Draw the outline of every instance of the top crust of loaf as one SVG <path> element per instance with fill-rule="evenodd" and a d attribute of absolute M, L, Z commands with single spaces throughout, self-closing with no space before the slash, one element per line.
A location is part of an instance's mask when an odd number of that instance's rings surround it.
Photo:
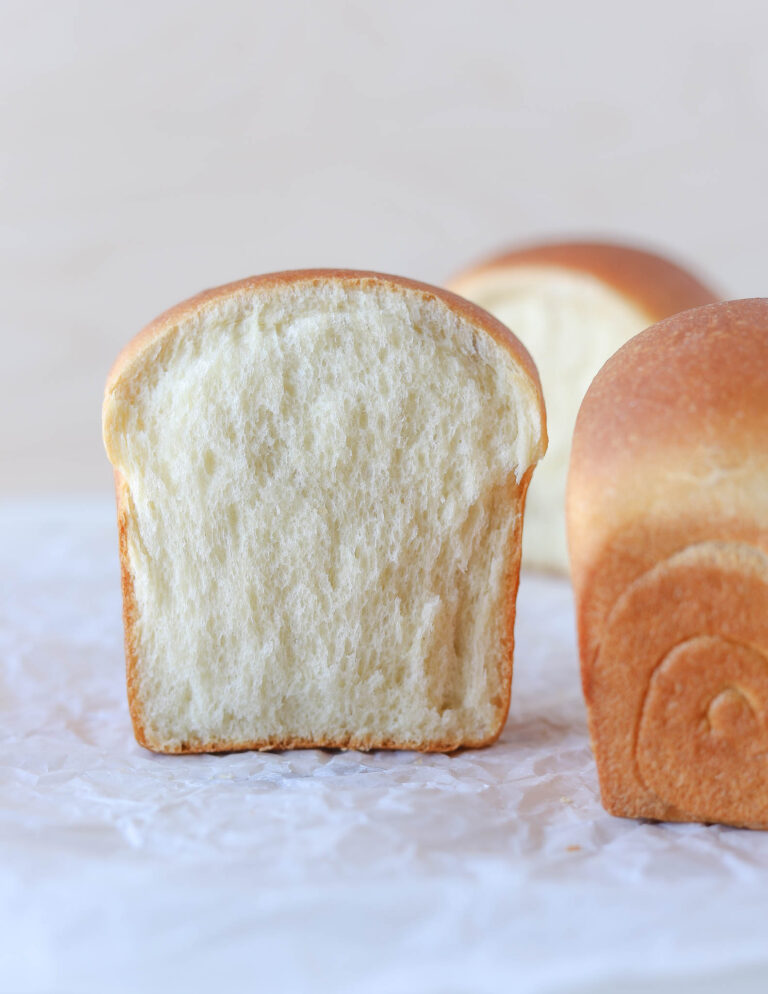
<path fill-rule="evenodd" d="M 694 276 L 671 261 L 653 253 L 622 245 L 604 242 L 563 242 L 522 247 L 495 255 L 466 270 L 449 282 L 458 293 L 469 292 L 470 287 L 486 276 L 496 275 L 506 269 L 521 267 L 549 267 L 582 272 L 608 285 L 631 301 L 646 314 L 650 323 L 682 310 L 716 302 L 718 297 Z"/>
<path fill-rule="evenodd" d="M 574 486 L 582 476 L 615 477 L 617 464 L 629 468 L 649 455 L 657 457 L 660 450 L 674 449 L 687 454 L 687 462 L 708 458 L 704 447 L 715 446 L 725 454 L 750 452 L 758 442 L 765 443 L 768 426 L 768 299 L 755 298 L 708 305 L 679 313 L 640 333 L 620 348 L 597 375 L 583 401 L 578 418 L 573 460 Z"/>
<path fill-rule="evenodd" d="M 440 299 L 453 311 L 489 335 L 508 352 L 527 375 L 531 403 L 538 411 L 542 429 L 542 444 L 537 459 L 545 452 L 547 443 L 545 410 L 538 371 L 528 351 L 509 329 L 485 310 L 452 292 L 402 277 L 367 271 L 332 269 L 309 269 L 288 271 L 255 276 L 206 290 L 174 306 L 161 314 L 133 338 L 118 356 L 108 376 L 105 389 L 103 413 L 104 440 L 108 455 L 112 456 L 108 431 L 108 403 L 119 381 L 128 376 L 146 351 L 159 343 L 164 336 L 171 333 L 188 317 L 216 306 L 229 299 L 268 292 L 279 285 L 335 282 L 351 287 L 363 287 L 367 284 L 388 284 L 391 288 L 420 293 L 426 298 Z"/>

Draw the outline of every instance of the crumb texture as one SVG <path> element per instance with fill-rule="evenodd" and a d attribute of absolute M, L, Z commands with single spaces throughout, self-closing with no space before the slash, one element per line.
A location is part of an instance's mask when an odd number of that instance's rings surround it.
<path fill-rule="evenodd" d="M 147 347 L 113 383 L 105 404 L 105 439 L 110 457 L 125 480 L 128 504 L 127 548 L 136 604 L 135 694 L 147 744 L 165 750 L 299 742 L 367 746 L 402 744 L 452 748 L 494 736 L 506 714 L 511 668 L 510 591 L 515 587 L 524 473 L 537 458 L 542 432 L 532 384 L 505 349 L 438 300 L 386 286 L 316 281 L 227 298 L 198 310 Z"/>

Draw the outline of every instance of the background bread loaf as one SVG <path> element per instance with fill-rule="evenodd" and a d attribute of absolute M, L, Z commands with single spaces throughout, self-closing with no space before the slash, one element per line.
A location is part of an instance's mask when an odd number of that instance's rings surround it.
<path fill-rule="evenodd" d="M 650 253 L 614 243 L 551 243 L 519 249 L 494 257 L 453 279 L 451 288 L 486 308 L 517 334 L 532 353 L 540 372 L 548 410 L 550 445 L 530 491 L 523 549 L 523 563 L 536 568 L 568 572 L 563 508 L 570 444 L 579 405 L 597 369 L 627 340 L 649 325 L 676 312 L 716 300 L 714 293 L 675 263 Z"/>
<path fill-rule="evenodd" d="M 116 472 L 130 707 L 138 740 L 152 749 L 170 752 L 306 746 L 448 749 L 491 742 L 500 731 L 508 710 L 523 506 L 531 470 L 546 444 L 542 396 L 533 362 L 507 329 L 478 308 L 444 291 L 395 277 L 340 271 L 305 271 L 255 278 L 207 292 L 166 313 L 146 329 L 121 355 L 107 383 L 103 415 L 105 445 Z"/>
<path fill-rule="evenodd" d="M 618 351 L 597 375 L 582 404 L 574 436 L 568 487 L 567 517 L 583 683 L 604 804 L 613 814 L 664 819 L 713 821 L 768 828 L 768 366 L 768 300 L 752 299 L 705 306 L 677 315 L 643 332 Z"/>

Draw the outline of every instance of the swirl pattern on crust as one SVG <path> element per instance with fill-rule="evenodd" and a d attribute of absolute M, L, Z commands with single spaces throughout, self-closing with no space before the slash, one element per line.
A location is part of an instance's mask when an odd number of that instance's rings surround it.
<path fill-rule="evenodd" d="M 638 815 L 676 820 L 699 820 L 768 826 L 768 800 L 761 789 L 768 771 L 768 555 L 745 543 L 705 541 L 678 552 L 639 577 L 619 599 L 611 613 L 592 669 L 591 698 L 600 702 L 593 725 L 594 737 L 610 754 L 600 774 L 605 792 L 638 809 Z"/>

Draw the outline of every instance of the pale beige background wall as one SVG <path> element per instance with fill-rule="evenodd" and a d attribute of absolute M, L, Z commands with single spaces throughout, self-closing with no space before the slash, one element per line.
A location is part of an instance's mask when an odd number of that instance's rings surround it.
<path fill-rule="evenodd" d="M 0 493 L 109 491 L 112 479 L 100 443 L 99 408 L 104 375 L 120 346 L 158 311 L 203 287 L 261 271 L 312 265 L 371 267 L 437 282 L 479 254 L 519 238 L 589 233 L 633 238 L 686 256 L 732 296 L 768 294 L 765 242 L 768 165 L 768 16 L 765 3 L 585 2 L 263 2 L 0 2 L 2 105 L 0 109 L 1 229 Z"/>

